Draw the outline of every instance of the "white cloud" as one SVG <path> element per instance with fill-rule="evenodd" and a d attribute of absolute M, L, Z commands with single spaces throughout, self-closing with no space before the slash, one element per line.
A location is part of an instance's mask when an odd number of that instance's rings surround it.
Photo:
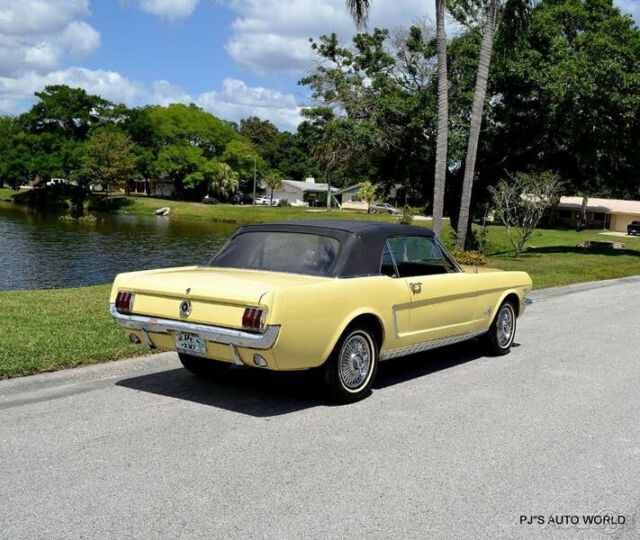
<path fill-rule="evenodd" d="M 199 0 L 140 0 L 140 5 L 141 9 L 149 13 L 166 18 L 170 20 L 174 20 L 186 17 L 192 14 L 199 2 Z"/>
<path fill-rule="evenodd" d="M 0 77 L 0 111 L 7 113 L 12 113 L 25 108 L 33 99 L 34 92 L 42 90 L 46 85 L 64 84 L 74 87 L 80 87 L 93 94 L 97 94 L 117 102 L 134 103 L 144 98 L 146 94 L 144 88 L 116 72 L 100 70 L 94 70 L 78 67 L 74 67 L 63 70 L 57 70 L 44 74 L 30 73 L 17 77 Z"/>
<path fill-rule="evenodd" d="M 238 121 L 242 118 L 254 115 L 270 120 L 283 129 L 294 130 L 301 120 L 300 109 L 293 95 L 261 87 L 251 87 L 241 80 L 229 78 L 224 79 L 220 90 L 212 90 L 196 95 L 191 94 L 165 80 L 154 81 L 149 87 L 131 80 L 117 72 L 75 67 L 43 74 L 30 73 L 17 77 L 0 77 L 0 113 L 14 113 L 27 108 L 34 100 L 33 93 L 42 90 L 46 85 L 63 84 L 84 89 L 89 93 L 99 95 L 117 103 L 124 103 L 130 106 L 137 106 L 147 104 L 194 103 L 215 115 L 230 121 Z"/>
<path fill-rule="evenodd" d="M 62 29 L 73 19 L 89 15 L 89 0 L 0 0 L 0 34 L 6 35 L 49 34 L 54 33 Z"/>
<path fill-rule="evenodd" d="M 195 101 L 198 105 L 219 117 L 229 120 L 236 121 L 249 116 L 257 116 L 263 119 L 267 119 L 283 129 L 294 130 L 302 119 L 301 114 L 301 108 L 292 94 L 284 94 L 278 91 L 261 87 L 250 87 L 239 79 L 225 78 L 223 82 L 221 91 L 211 91 L 200 94 Z"/>
<path fill-rule="evenodd" d="M 0 0 L 0 76 L 16 75 L 33 72 L 42 73 L 56 69 L 64 57 L 81 58 L 92 54 L 100 44 L 100 34 L 87 23 L 74 17 L 88 15 L 88 0 L 30 0 L 14 1 Z"/>
<path fill-rule="evenodd" d="M 357 31 L 343 0 L 318 0 L 312 3 L 308 0 L 230 0 L 228 6 L 238 15 L 232 24 L 232 33 L 226 45 L 227 51 L 238 62 L 260 72 L 271 71 L 299 73 L 308 70 L 315 58 L 309 46 L 309 37 L 316 38 L 320 35 L 335 32 L 345 41 Z M 434 15 L 434 2 L 422 0 L 376 0 L 372 4 L 368 27 L 393 28 L 404 26 Z"/>

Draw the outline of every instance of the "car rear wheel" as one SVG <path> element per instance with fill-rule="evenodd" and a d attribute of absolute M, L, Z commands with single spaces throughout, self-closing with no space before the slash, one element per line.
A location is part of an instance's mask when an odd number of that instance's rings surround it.
<path fill-rule="evenodd" d="M 511 301 L 505 301 L 500 307 L 485 338 L 489 354 L 496 355 L 505 355 L 509 353 L 515 337 L 517 320 L 515 308 Z"/>
<path fill-rule="evenodd" d="M 228 363 L 186 354 L 182 353 L 178 353 L 179 358 L 184 367 L 190 372 L 200 376 L 210 376 L 223 373 L 228 369 L 229 365 Z"/>
<path fill-rule="evenodd" d="M 358 326 L 348 328 L 343 334 L 331 355 L 323 367 L 323 380 L 329 399 L 334 402 L 343 404 L 357 401 L 368 395 L 377 371 L 379 353 L 377 344 L 370 331 L 365 327 Z"/>

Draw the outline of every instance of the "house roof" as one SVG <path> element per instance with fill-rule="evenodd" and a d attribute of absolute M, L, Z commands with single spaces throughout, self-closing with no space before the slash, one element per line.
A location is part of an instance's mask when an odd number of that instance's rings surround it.
<path fill-rule="evenodd" d="M 328 183 L 314 183 L 302 181 L 284 180 L 283 183 L 294 187 L 304 192 L 327 192 L 328 187 Z M 338 189 L 332 186 L 331 191 L 334 192 L 338 191 Z"/>
<path fill-rule="evenodd" d="M 338 193 L 346 193 L 359 192 L 360 189 L 362 184 L 358 183 L 350 186 L 348 186 L 342 189 L 338 190 Z"/>
<path fill-rule="evenodd" d="M 625 214 L 640 215 L 640 201 L 611 199 L 593 198 L 589 197 L 587 204 L 587 209 L 591 211 L 605 212 L 611 214 Z M 565 209 L 581 209 L 583 198 L 578 196 L 563 196 L 560 200 L 559 207 Z"/>

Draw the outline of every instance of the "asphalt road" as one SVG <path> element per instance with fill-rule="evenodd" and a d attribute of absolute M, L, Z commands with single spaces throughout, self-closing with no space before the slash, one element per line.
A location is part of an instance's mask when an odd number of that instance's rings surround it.
<path fill-rule="evenodd" d="M 516 346 L 507 357 L 484 357 L 476 341 L 382 365 L 373 395 L 358 404 L 340 407 L 324 405 L 307 376 L 234 370 L 223 384 L 193 378 L 170 353 L 0 383 L 0 538 L 226 538 L 640 538 L 640 278 L 535 293 L 535 302 L 519 323 Z M 520 523 L 520 516 L 580 516 L 613 511 L 625 525 L 596 526 Z"/>

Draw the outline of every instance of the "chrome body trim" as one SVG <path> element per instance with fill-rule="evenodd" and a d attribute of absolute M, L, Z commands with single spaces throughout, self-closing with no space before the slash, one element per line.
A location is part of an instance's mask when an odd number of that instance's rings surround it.
<path fill-rule="evenodd" d="M 486 333 L 487 329 L 482 331 L 474 332 L 446 338 L 424 342 L 402 348 L 390 350 L 382 353 L 381 360 L 385 360 L 418 353 L 468 340 Z"/>
<path fill-rule="evenodd" d="M 254 333 L 223 327 L 166 319 L 162 319 L 146 316 L 120 313 L 116 309 L 114 304 L 110 304 L 110 312 L 118 325 L 126 329 L 142 331 L 146 336 L 147 332 L 154 333 L 165 333 L 178 331 L 196 333 L 206 340 L 216 343 L 260 350 L 268 349 L 273 346 L 279 334 L 280 325 L 268 325 L 262 333 Z"/>

